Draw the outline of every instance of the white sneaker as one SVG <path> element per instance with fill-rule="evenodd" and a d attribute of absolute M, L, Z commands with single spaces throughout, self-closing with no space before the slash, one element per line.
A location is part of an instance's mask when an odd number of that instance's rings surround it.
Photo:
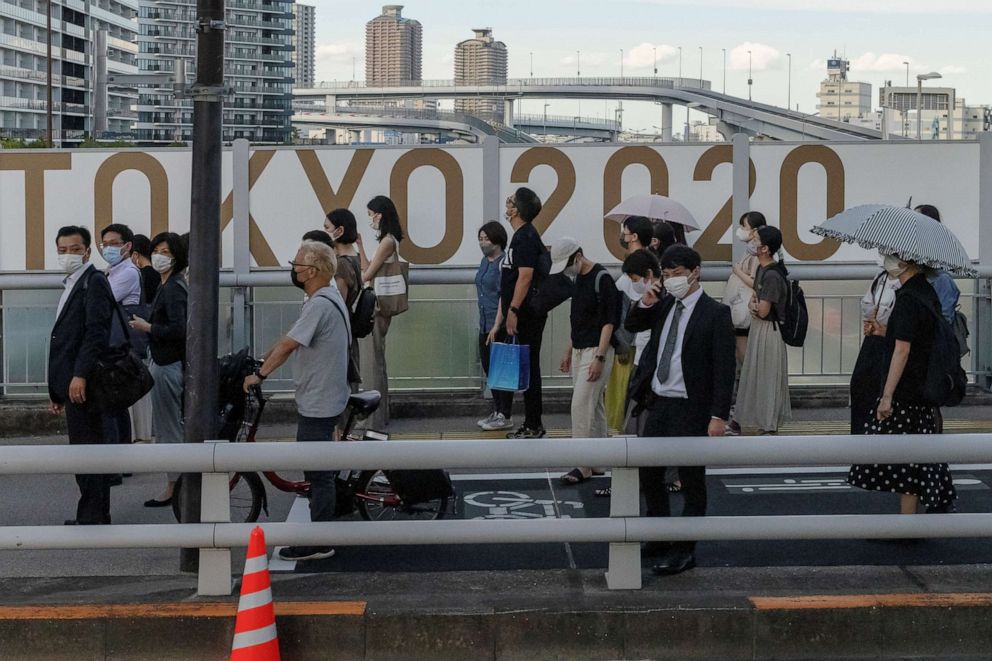
<path fill-rule="evenodd" d="M 481 419 L 477 421 L 477 425 L 485 430 L 485 425 L 491 423 L 496 418 L 497 414 L 495 411 L 491 413 L 485 418 Z"/>
<path fill-rule="evenodd" d="M 512 418 L 506 418 L 502 413 L 496 413 L 491 421 L 487 422 L 481 426 L 484 431 L 492 431 L 505 429 L 514 427 L 513 426 Z"/>

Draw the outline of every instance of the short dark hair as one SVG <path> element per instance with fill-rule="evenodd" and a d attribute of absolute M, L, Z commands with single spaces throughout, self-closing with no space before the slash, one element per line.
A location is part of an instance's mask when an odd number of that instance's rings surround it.
<path fill-rule="evenodd" d="M 506 250 L 508 239 L 507 232 L 500 222 L 496 221 L 489 221 L 478 230 L 477 235 L 481 233 L 485 233 L 489 240 L 494 244 L 498 245 L 502 250 Z"/>
<path fill-rule="evenodd" d="M 678 243 L 674 227 L 666 221 L 661 220 L 653 221 L 653 237 L 659 240 L 659 246 L 656 253 L 660 254 L 669 247 Z"/>
<path fill-rule="evenodd" d="M 305 233 L 302 238 L 302 241 L 313 241 L 321 243 L 333 249 L 334 245 L 334 242 L 325 230 L 312 230 Z"/>
<path fill-rule="evenodd" d="M 333 210 L 326 215 L 327 220 L 337 228 L 342 228 L 342 235 L 336 239 L 336 242 L 347 245 L 353 244 L 357 239 L 357 222 L 353 213 L 349 210 L 345 208 L 339 208 Z"/>
<path fill-rule="evenodd" d="M 183 271 L 188 265 L 188 255 L 187 242 L 179 234 L 172 232 L 161 232 L 154 237 L 151 241 L 151 246 L 152 250 L 162 243 L 166 243 L 175 261 L 172 272 L 177 273 Z"/>
<path fill-rule="evenodd" d="M 750 211 L 743 213 L 739 220 L 739 224 L 743 225 L 745 220 L 751 229 L 756 229 L 760 227 L 767 226 L 767 222 L 764 214 L 758 211 Z"/>
<path fill-rule="evenodd" d="M 928 217 L 938 222 L 942 222 L 940 212 L 935 206 L 928 204 L 922 204 L 915 207 L 915 211 Z"/>
<path fill-rule="evenodd" d="M 515 192 L 513 196 L 515 206 L 519 215 L 524 222 L 531 223 L 540 214 L 542 207 L 540 199 L 534 191 L 525 187 L 520 187 Z"/>
<path fill-rule="evenodd" d="M 661 269 L 674 269 L 681 266 L 689 270 L 693 270 L 701 265 L 701 257 L 694 249 L 682 244 L 676 244 L 666 249 L 659 260 Z"/>
<path fill-rule="evenodd" d="M 781 249 L 782 243 L 782 236 L 781 232 L 778 228 L 771 226 L 764 226 L 757 229 L 759 239 L 762 245 L 767 247 L 773 256 Z"/>
<path fill-rule="evenodd" d="M 402 241 L 404 237 L 398 212 L 392 200 L 388 197 L 380 195 L 371 199 L 367 205 L 368 209 L 382 216 L 377 236 L 377 240 L 381 241 L 386 235 L 391 235 L 398 241 Z"/>
<path fill-rule="evenodd" d="M 140 234 L 134 234 L 132 241 L 132 252 L 140 255 L 149 260 L 151 256 L 151 244 L 150 240 L 146 235 Z"/>
<path fill-rule="evenodd" d="M 91 242 L 91 232 L 86 228 L 81 226 L 69 225 L 60 228 L 57 233 L 56 240 L 56 245 L 59 238 L 68 236 L 79 235 L 82 239 L 84 245 L 87 249 L 90 248 Z"/>
<path fill-rule="evenodd" d="M 660 277 L 660 266 L 657 258 L 649 249 L 638 249 L 627 256 L 622 264 L 621 270 L 625 274 L 632 274 L 645 278 L 649 269 L 654 277 Z"/>
<path fill-rule="evenodd" d="M 640 244 L 644 247 L 648 247 L 654 234 L 654 229 L 651 222 L 648 218 L 641 216 L 631 216 L 622 221 L 622 226 L 626 228 L 630 233 L 636 235 Z"/>
<path fill-rule="evenodd" d="M 104 228 L 101 232 L 101 241 L 106 234 L 111 232 L 119 234 L 123 243 L 133 242 L 134 235 L 131 229 L 127 225 L 119 223 L 114 223 Z"/>

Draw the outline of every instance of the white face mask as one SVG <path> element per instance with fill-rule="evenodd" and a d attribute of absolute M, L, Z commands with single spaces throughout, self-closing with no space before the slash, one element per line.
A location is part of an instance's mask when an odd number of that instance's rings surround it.
<path fill-rule="evenodd" d="M 164 273 L 172 269 L 175 260 L 169 256 L 158 254 L 153 254 L 151 260 L 152 266 L 157 273 Z"/>
<path fill-rule="evenodd" d="M 567 277 L 573 280 L 576 278 L 579 273 L 579 266 L 576 262 L 563 269 L 562 273 Z"/>
<path fill-rule="evenodd" d="M 641 297 L 648 291 L 650 285 L 646 278 L 642 278 L 641 280 L 636 282 L 632 281 L 631 284 L 631 290 L 636 296 Z"/>
<path fill-rule="evenodd" d="M 674 277 L 669 277 L 664 280 L 665 289 L 673 296 L 678 299 L 684 298 L 688 293 L 691 287 L 691 284 L 688 276 L 676 276 Z"/>
<path fill-rule="evenodd" d="M 749 256 L 753 256 L 757 254 L 758 242 L 754 240 L 746 242 L 745 248 L 746 252 Z"/>
<path fill-rule="evenodd" d="M 883 262 L 883 267 L 891 277 L 896 278 L 903 274 L 907 270 L 908 265 L 897 257 L 890 255 L 885 255 Z"/>
<path fill-rule="evenodd" d="M 71 275 L 81 268 L 84 263 L 84 256 L 79 254 L 71 254 L 67 253 L 58 255 L 58 263 L 61 270 L 67 274 Z"/>
<path fill-rule="evenodd" d="M 750 237 L 750 232 L 742 227 L 739 227 L 736 231 L 736 235 L 739 240 L 743 242 L 749 241 Z"/>

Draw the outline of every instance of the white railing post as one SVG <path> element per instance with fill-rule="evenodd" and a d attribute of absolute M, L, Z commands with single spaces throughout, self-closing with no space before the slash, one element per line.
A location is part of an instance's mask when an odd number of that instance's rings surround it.
<path fill-rule="evenodd" d="M 611 543 L 609 547 L 609 561 L 606 575 L 607 585 L 610 590 L 629 589 L 640 589 L 642 585 L 641 556 L 640 541 L 623 543 Z M 611 500 L 610 517 L 638 517 L 640 513 L 639 468 L 616 468 L 612 469 L 611 488 Z"/>
<path fill-rule="evenodd" d="M 200 548 L 199 553 L 198 582 L 197 593 L 201 596 L 224 596 L 232 594 L 232 568 L 230 548 Z M 201 485 L 201 523 L 230 523 L 230 496 L 229 475 L 225 473 L 203 473 Z M 205 443 L 226 443 L 226 440 L 210 440 Z"/>

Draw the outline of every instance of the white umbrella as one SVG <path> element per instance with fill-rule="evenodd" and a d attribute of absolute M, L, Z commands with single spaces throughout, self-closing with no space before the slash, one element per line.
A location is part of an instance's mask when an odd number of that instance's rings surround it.
<path fill-rule="evenodd" d="M 605 217 L 606 219 L 621 222 L 631 216 L 642 216 L 654 220 L 661 220 L 682 225 L 688 230 L 700 230 L 699 225 L 688 209 L 678 202 L 666 196 L 653 194 L 633 196 L 623 201 L 611 210 Z"/>
<path fill-rule="evenodd" d="M 977 276 L 965 249 L 955 235 L 942 224 L 909 208 L 883 205 L 862 205 L 844 211 L 828 219 L 819 226 L 814 226 L 811 231 L 815 234 L 849 243 L 856 243 L 865 249 L 876 249 L 885 254 L 895 255 L 905 260 L 965 276 Z"/>

